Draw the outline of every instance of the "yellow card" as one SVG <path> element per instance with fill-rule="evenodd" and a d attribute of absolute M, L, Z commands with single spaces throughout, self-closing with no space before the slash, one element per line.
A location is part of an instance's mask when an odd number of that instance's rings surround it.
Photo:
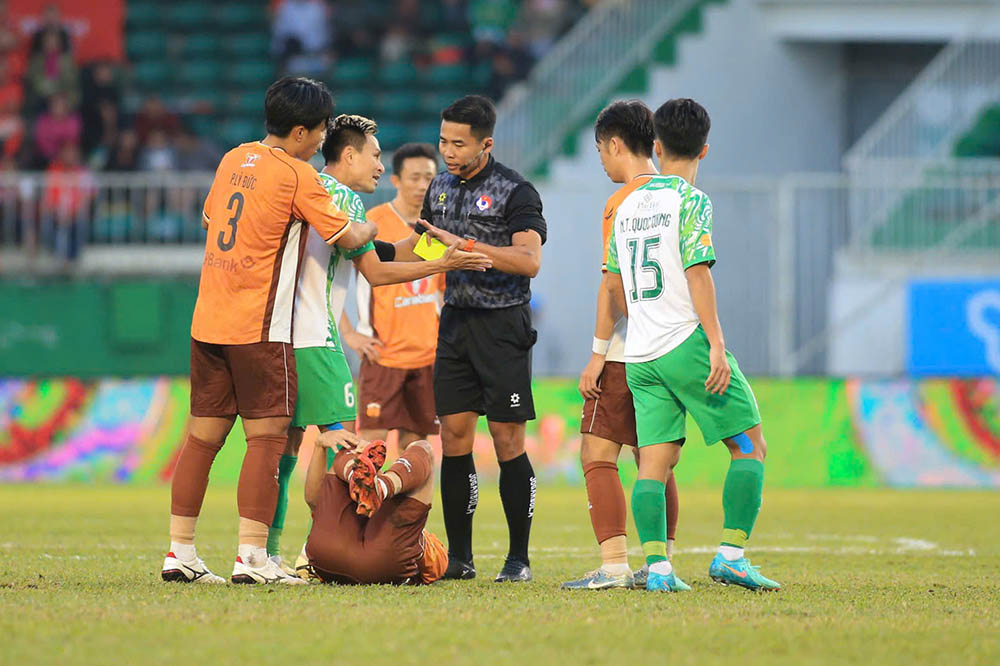
<path fill-rule="evenodd" d="M 436 260 L 443 256 L 448 249 L 447 245 L 425 233 L 420 236 L 420 237 L 414 249 L 415 254 L 425 260 Z"/>

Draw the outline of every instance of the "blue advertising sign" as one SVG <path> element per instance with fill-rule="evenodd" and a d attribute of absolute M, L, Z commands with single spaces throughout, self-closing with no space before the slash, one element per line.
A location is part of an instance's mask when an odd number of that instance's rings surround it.
<path fill-rule="evenodd" d="M 921 376 L 979 376 L 1000 374 L 1000 280 L 969 279 L 965 280 L 927 280 L 911 282 L 909 290 L 909 345 L 908 369 L 911 374 Z"/>

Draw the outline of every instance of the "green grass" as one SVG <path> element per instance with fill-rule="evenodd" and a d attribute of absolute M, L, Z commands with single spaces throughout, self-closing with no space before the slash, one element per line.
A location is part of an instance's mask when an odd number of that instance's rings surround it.
<path fill-rule="evenodd" d="M 573 664 L 841 663 L 845 664 L 996 663 L 1000 660 L 1000 495 L 994 492 L 854 490 L 768 490 L 752 544 L 754 562 L 786 588 L 777 594 L 756 594 L 712 584 L 705 573 L 722 519 L 718 491 L 682 489 L 681 531 L 674 565 L 695 590 L 682 596 L 629 591 L 564 593 L 557 584 L 594 566 L 597 558 L 582 488 L 540 487 L 533 539 L 533 584 L 501 587 L 488 581 L 501 565 L 506 533 L 495 486 L 482 487 L 474 537 L 480 578 L 472 582 L 437 584 L 429 588 L 261 588 L 167 585 L 157 579 L 166 540 L 169 492 L 161 487 L 4 486 L 0 488 L 0 658 L 4 665 L 109 663 L 146 664 L 443 664 L 464 663 L 566 666 Z M 228 575 L 235 549 L 235 491 L 224 487 L 210 490 L 199 532 L 199 552 L 218 574 Z M 295 503 L 283 541 L 289 554 L 298 548 L 306 530 L 305 510 Z M 431 528 L 440 533 L 440 511 L 434 509 Z"/>

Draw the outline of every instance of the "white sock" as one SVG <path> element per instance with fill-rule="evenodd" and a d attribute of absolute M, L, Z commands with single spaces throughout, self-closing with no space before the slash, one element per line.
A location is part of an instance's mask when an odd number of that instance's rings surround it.
<path fill-rule="evenodd" d="M 175 542 L 171 542 L 169 551 L 173 553 L 175 558 L 181 561 L 189 562 L 195 560 L 197 557 L 195 547 L 193 544 L 182 544 Z"/>
<path fill-rule="evenodd" d="M 667 556 L 668 560 L 672 560 L 672 556 L 674 551 L 675 539 L 668 539 L 666 542 L 666 548 Z"/>
<path fill-rule="evenodd" d="M 669 575 L 672 571 L 672 563 L 668 560 L 654 562 L 650 567 L 649 571 L 661 575 Z"/>
<path fill-rule="evenodd" d="M 718 552 L 728 561 L 734 561 L 744 557 L 744 549 L 742 548 L 730 546 L 720 545 Z"/>
<path fill-rule="evenodd" d="M 607 564 L 601 565 L 605 572 L 612 575 L 622 575 L 627 573 L 631 573 L 631 569 L 627 563 L 619 563 L 615 564 Z"/>
<path fill-rule="evenodd" d="M 243 563 L 249 566 L 256 568 L 262 566 L 268 559 L 266 548 L 241 543 L 238 547 L 238 554 Z"/>

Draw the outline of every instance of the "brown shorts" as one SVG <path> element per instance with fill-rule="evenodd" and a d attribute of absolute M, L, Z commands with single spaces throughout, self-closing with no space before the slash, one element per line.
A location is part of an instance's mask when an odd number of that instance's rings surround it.
<path fill-rule="evenodd" d="M 347 484 L 332 474 L 326 474 L 313 515 L 313 525 L 306 544 L 306 554 L 317 575 L 326 582 L 345 584 L 404 584 L 415 581 L 419 573 L 418 563 L 423 556 L 424 548 L 422 534 L 431 506 L 404 495 L 390 498 L 369 518 L 356 514 L 356 505 L 349 497 Z"/>
<path fill-rule="evenodd" d="M 631 446 L 637 446 L 636 419 L 632 395 L 627 383 L 625 362 L 607 362 L 598 381 L 601 392 L 598 398 L 585 400 L 581 422 L 581 433 L 594 435 L 616 443 Z"/>
<path fill-rule="evenodd" d="M 239 415 L 245 418 L 258 418 L 290 416 L 294 413 L 297 394 L 297 375 L 292 344 L 276 342 L 267 342 L 239 345 L 221 345 L 206 343 L 192 339 L 190 367 L 191 387 L 191 415 L 201 417 L 225 417 Z"/>
<path fill-rule="evenodd" d="M 401 369 L 382 366 L 363 359 L 361 365 L 360 376 L 358 420 L 360 429 L 404 429 L 421 435 L 438 434 L 440 427 L 435 410 L 433 383 L 433 365 L 415 369 Z"/>

